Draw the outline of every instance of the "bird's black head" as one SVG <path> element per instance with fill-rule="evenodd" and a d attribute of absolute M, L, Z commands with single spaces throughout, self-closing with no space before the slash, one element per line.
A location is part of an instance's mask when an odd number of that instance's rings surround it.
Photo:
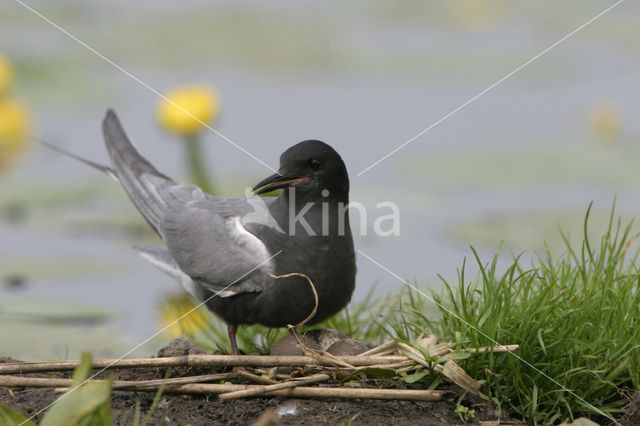
<path fill-rule="evenodd" d="M 287 150 L 281 155 L 279 173 L 273 175 L 258 183 L 254 188 L 257 194 L 263 194 L 279 188 L 295 186 L 297 194 L 305 195 L 315 198 L 319 198 L 324 190 L 328 190 L 331 196 L 347 199 L 349 190 L 349 180 L 345 165 L 341 157 L 332 147 L 325 143 L 317 140 L 309 140 L 298 143 Z"/>

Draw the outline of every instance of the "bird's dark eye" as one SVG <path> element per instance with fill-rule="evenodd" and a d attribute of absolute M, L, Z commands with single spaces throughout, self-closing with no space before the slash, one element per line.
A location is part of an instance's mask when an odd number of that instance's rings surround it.
<path fill-rule="evenodd" d="M 315 158 L 311 158 L 308 162 L 309 167 L 312 169 L 316 170 L 318 169 L 324 164 L 322 160 Z"/>

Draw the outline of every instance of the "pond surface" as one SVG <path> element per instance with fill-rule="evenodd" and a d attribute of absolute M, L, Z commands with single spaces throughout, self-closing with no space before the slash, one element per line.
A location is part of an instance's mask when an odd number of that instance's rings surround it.
<path fill-rule="evenodd" d="M 627 17 L 639 9 L 637 4 L 624 4 L 359 177 L 358 173 L 598 13 L 604 6 L 598 2 L 575 2 L 558 10 L 552 1 L 536 5 L 478 2 L 479 13 L 433 5 L 407 11 L 382 0 L 365 9 L 339 9 L 337 3 L 312 7 L 315 19 L 303 7 L 249 5 L 229 7 L 191 1 L 177 12 L 167 1 L 134 6 L 123 19 L 102 2 L 43 3 L 42 11 L 160 92 L 183 83 L 209 83 L 219 90 L 223 108 L 216 129 L 274 168 L 282 151 L 302 139 L 326 140 L 343 156 L 351 175 L 351 198 L 368 206 L 369 236 L 356 236 L 356 247 L 401 277 L 425 287 L 439 288 L 438 274 L 453 281 L 472 244 L 487 262 L 503 240 L 504 255 L 541 248 L 544 240 L 559 248 L 558 222 L 578 241 L 588 202 L 594 201 L 594 235 L 604 225 L 616 193 L 618 211 L 627 219 L 640 212 L 637 163 L 640 153 L 639 43 L 629 35 L 634 27 Z M 119 355 L 159 330 L 158 311 L 163 295 L 180 287 L 129 249 L 133 243 L 155 241 L 116 183 L 87 167 L 35 145 L 21 167 L 0 176 L 0 322 L 0 356 L 65 358 L 87 347 L 104 356 Z M 180 142 L 160 130 L 153 119 L 157 96 L 17 5 L 2 4 L 0 14 L 21 23 L 0 28 L 0 50 L 16 60 L 18 85 L 15 91 L 32 108 L 37 136 L 98 162 L 107 162 L 99 124 L 107 107 L 114 107 L 141 152 L 165 173 L 178 178 L 185 175 Z M 206 134 L 206 159 L 225 196 L 239 196 L 271 171 L 218 136 Z M 359 256 L 356 298 L 362 298 L 374 283 L 380 296 L 399 289 L 404 284 L 365 258 Z M 378 237 L 371 232 L 374 218 L 385 212 L 374 207 L 383 200 L 397 203 L 401 213 L 400 236 Z M 622 125 L 611 140 L 599 137 L 592 124 L 602 106 L 612 103 Z M 157 339 L 136 353 L 149 353 Z M 554 6 L 555 15 L 549 19 L 546 7 Z"/>

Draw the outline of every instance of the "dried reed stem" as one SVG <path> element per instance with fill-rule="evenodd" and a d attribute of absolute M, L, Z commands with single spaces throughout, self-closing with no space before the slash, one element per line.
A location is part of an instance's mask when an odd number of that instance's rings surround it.
<path fill-rule="evenodd" d="M 287 367 L 324 366 L 335 367 L 335 362 L 328 359 L 320 359 L 310 356 L 271 356 L 249 355 L 186 355 L 174 357 L 125 359 L 114 359 L 96 360 L 92 362 L 92 369 L 114 369 L 160 367 L 233 367 L 238 366 L 271 367 Z M 54 361 L 50 362 L 24 363 L 0 363 L 0 374 L 15 374 L 37 372 L 47 372 L 73 370 L 79 365 L 81 361 Z M 401 356 L 370 357 L 354 356 L 337 356 L 336 359 L 354 367 L 383 364 L 392 364 L 407 361 L 407 357 Z"/>
<path fill-rule="evenodd" d="M 314 387 L 296 387 L 288 389 L 280 389 L 268 391 L 268 396 L 283 396 L 301 398 L 323 398 L 356 399 L 410 400 L 415 401 L 439 401 L 446 392 L 445 391 L 423 390 L 389 389 L 371 389 L 367 388 L 359 389 L 350 388 Z M 193 383 L 189 384 L 167 384 L 164 389 L 164 393 L 191 394 L 220 394 L 257 389 L 261 393 L 266 386 L 255 385 Z M 37 387 L 70 388 L 73 384 L 73 379 L 60 379 L 11 376 L 0 376 L 0 385 L 15 387 Z M 118 390 L 127 391 L 157 392 L 160 386 L 148 386 L 144 382 L 126 381 L 116 381 L 113 386 L 118 386 Z"/>
<path fill-rule="evenodd" d="M 328 381 L 331 377 L 327 374 L 323 374 L 321 373 L 281 383 L 264 386 L 253 387 L 249 389 L 231 392 L 222 394 L 219 398 L 222 400 L 227 400 L 248 397 L 261 395 L 270 392 L 283 389 L 292 388 L 308 384 L 323 382 Z"/>

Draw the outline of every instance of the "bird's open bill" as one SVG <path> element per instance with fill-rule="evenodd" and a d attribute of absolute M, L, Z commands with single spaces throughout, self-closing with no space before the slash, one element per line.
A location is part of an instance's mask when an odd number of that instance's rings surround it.
<path fill-rule="evenodd" d="M 258 195 L 270 192 L 277 189 L 288 187 L 294 185 L 299 182 L 305 181 L 309 179 L 307 176 L 303 176 L 295 177 L 288 176 L 278 173 L 276 173 L 266 178 L 260 182 L 253 188 L 254 192 Z"/>

